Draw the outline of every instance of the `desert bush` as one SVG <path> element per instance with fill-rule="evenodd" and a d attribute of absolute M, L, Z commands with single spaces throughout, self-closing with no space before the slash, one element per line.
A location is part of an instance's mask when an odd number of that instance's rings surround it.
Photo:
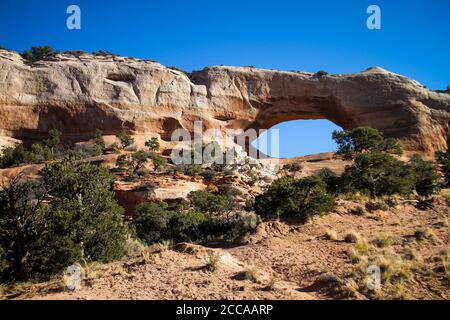
<path fill-rule="evenodd" d="M 286 164 L 283 166 L 283 170 L 294 173 L 297 172 L 301 172 L 303 168 L 302 164 L 299 162 L 294 162 Z"/>
<path fill-rule="evenodd" d="M 58 51 L 54 51 L 51 47 L 47 46 L 35 46 L 30 49 L 32 50 L 26 50 L 22 53 L 22 57 L 26 60 L 30 61 L 31 62 L 35 62 L 40 60 L 44 60 L 44 59 L 57 53 L 58 53 Z"/>
<path fill-rule="evenodd" d="M 323 168 L 318 174 L 318 177 L 323 181 L 325 182 L 327 191 L 332 194 L 336 195 L 342 192 L 342 178 L 336 175 L 334 172 L 327 168 Z"/>
<path fill-rule="evenodd" d="M 6 253 L 6 252 L 0 245 L 0 274 L 2 274 L 3 270 L 5 270 L 7 266 Z M 0 278 L 1 280 L 1 275 Z"/>
<path fill-rule="evenodd" d="M 63 154 L 60 139 L 62 133 L 57 130 L 50 130 L 49 134 L 49 138 L 40 143 L 33 144 L 28 148 L 21 144 L 15 148 L 8 147 L 2 150 L 2 155 L 0 158 L 0 168 L 4 168 L 34 163 L 42 163 L 46 161 L 54 159 Z"/>
<path fill-rule="evenodd" d="M 428 197 L 436 193 L 440 190 L 440 182 L 439 184 L 440 177 L 438 174 L 436 165 L 431 162 L 423 160 L 419 155 L 414 155 L 411 159 L 408 164 L 411 170 L 414 177 L 415 189 L 419 195 L 424 197 Z"/>
<path fill-rule="evenodd" d="M 363 216 L 367 215 L 367 212 L 365 208 L 361 206 L 359 206 L 355 207 L 352 211 L 351 209 L 351 214 L 353 214 L 359 216 Z"/>
<path fill-rule="evenodd" d="M 325 183 L 318 176 L 314 176 L 301 179 L 295 179 L 291 177 L 284 177 L 274 181 L 267 191 L 259 195 L 255 198 L 254 209 L 257 214 L 266 219 L 285 217 L 293 217 L 298 218 L 302 223 L 306 222 L 314 215 L 327 213 L 332 210 L 334 203 L 334 197 L 327 192 Z"/>
<path fill-rule="evenodd" d="M 218 269 L 220 261 L 220 255 L 216 254 L 210 254 L 208 257 L 205 268 L 210 271 L 215 271 Z"/>
<path fill-rule="evenodd" d="M 97 56 L 101 56 L 108 57 L 106 56 L 114 57 L 117 55 L 111 52 L 112 51 L 98 50 L 100 51 L 96 51 L 92 52 L 93 55 Z"/>
<path fill-rule="evenodd" d="M 135 227 L 137 236 L 148 245 L 172 238 L 172 234 L 170 228 L 170 223 L 175 214 L 168 206 L 165 202 L 159 203 L 144 203 L 137 206 L 134 211 L 133 224 Z"/>
<path fill-rule="evenodd" d="M 360 234 L 353 230 L 351 230 L 347 232 L 344 237 L 344 241 L 350 243 L 356 243 L 362 239 L 362 236 L 361 238 Z"/>
<path fill-rule="evenodd" d="M 344 192 L 351 192 L 353 193 L 357 191 L 368 194 L 372 197 L 397 194 L 402 195 L 409 195 L 413 193 L 415 185 L 415 181 L 414 176 L 410 169 L 399 160 L 384 152 L 375 151 L 358 154 L 355 158 L 354 165 L 347 167 L 343 176 L 343 188 Z"/>
<path fill-rule="evenodd" d="M 379 210 L 383 211 L 387 211 L 390 209 L 389 205 L 385 202 L 381 200 L 370 200 L 372 201 L 367 201 L 365 205 L 366 209 L 370 212 L 373 212 Z"/>
<path fill-rule="evenodd" d="M 160 147 L 160 144 L 158 138 L 154 137 L 151 138 L 151 139 L 145 142 L 145 145 L 150 151 L 151 152 L 155 153 L 159 151 Z"/>
<path fill-rule="evenodd" d="M 117 138 L 120 142 L 122 149 L 125 149 L 129 147 L 134 143 L 134 138 L 125 130 L 121 130 L 116 136 Z"/>
<path fill-rule="evenodd" d="M 188 195 L 188 199 L 195 210 L 210 215 L 215 215 L 225 213 L 229 208 L 229 203 L 231 199 L 224 195 L 219 193 L 214 193 L 207 191 L 193 191 Z"/>
<path fill-rule="evenodd" d="M 256 267 L 252 267 L 247 269 L 244 271 L 244 276 L 245 280 L 248 280 L 254 283 L 258 283 L 260 282 L 259 273 L 258 269 Z"/>
<path fill-rule="evenodd" d="M 111 190 L 112 178 L 105 168 L 86 163 L 82 163 L 65 159 L 46 165 L 42 173 L 43 177 L 42 182 L 23 181 L 20 177 L 12 180 L 0 193 L 0 246 L 7 250 L 6 258 L 9 266 L 3 274 L 3 279 L 26 279 L 32 277 L 47 277 L 78 261 L 94 261 L 107 262 L 121 257 L 123 253 L 123 245 L 127 237 L 128 229 L 122 218 L 123 210 L 117 203 Z"/>
<path fill-rule="evenodd" d="M 104 154 L 106 147 L 106 146 L 105 142 L 103 138 L 103 134 L 101 130 L 97 129 L 95 133 L 94 137 L 91 141 L 92 145 L 90 152 L 92 155 L 96 156 Z"/>
<path fill-rule="evenodd" d="M 333 131 L 332 137 L 338 145 L 338 149 L 337 153 L 345 159 L 353 159 L 358 154 L 368 152 L 385 152 L 395 154 L 401 154 L 402 150 L 399 144 L 394 139 L 385 139 L 379 130 L 368 127 L 359 127 L 349 131 Z"/>
<path fill-rule="evenodd" d="M 336 231 L 331 229 L 327 229 L 325 235 L 325 237 L 327 240 L 336 241 L 338 240 L 338 236 Z"/>
<path fill-rule="evenodd" d="M 177 171 L 182 172 L 187 175 L 190 176 L 196 177 L 197 176 L 201 176 L 204 171 L 204 170 L 200 164 L 179 164 L 181 165 L 177 165 L 176 169 Z"/>
<path fill-rule="evenodd" d="M 201 230 L 203 224 L 207 218 L 204 214 L 190 210 L 186 211 L 180 211 L 175 208 L 170 207 L 167 203 L 161 202 L 159 203 L 145 203 L 138 205 L 135 209 L 135 214 L 133 222 L 136 229 L 137 235 L 139 238 L 149 245 L 167 240 L 172 240 L 176 242 L 189 241 L 199 241 L 204 235 Z"/>
<path fill-rule="evenodd" d="M 230 214 L 230 200 L 224 194 L 217 194 L 206 191 L 197 191 L 189 193 L 188 202 L 170 206 L 166 203 L 145 203 L 138 205 L 135 209 L 134 221 L 133 221 L 138 237 L 146 243 L 150 244 L 166 240 L 171 240 L 175 242 L 189 241 L 198 242 L 221 239 L 232 241 L 242 237 L 256 229 L 260 221 L 258 217 L 251 213 L 240 213 Z"/>
<path fill-rule="evenodd" d="M 391 236 L 384 234 L 382 234 L 373 239 L 373 244 L 379 248 L 383 248 L 388 247 L 394 244 L 395 244 L 396 240 Z"/>
<path fill-rule="evenodd" d="M 327 76 L 329 74 L 328 72 L 323 70 L 319 70 L 319 71 L 315 73 L 315 77 L 316 76 L 320 78 Z"/>
<path fill-rule="evenodd" d="M 129 258 L 134 258 L 141 257 L 145 255 L 146 248 L 144 244 L 139 241 L 139 240 L 128 237 L 124 244 L 124 255 Z"/>
<path fill-rule="evenodd" d="M 442 173 L 444 177 L 444 186 L 446 187 L 450 187 L 450 150 L 445 151 L 447 152 L 442 151 L 438 151 L 436 154 L 436 160 Z"/>
<path fill-rule="evenodd" d="M 153 164 L 154 168 L 155 171 L 159 172 L 164 170 L 167 169 L 168 163 L 168 161 L 160 155 L 154 152 L 150 152 L 149 157 Z"/>
<path fill-rule="evenodd" d="M 429 228 L 417 228 L 414 234 L 416 240 L 421 241 L 427 240 L 431 241 L 434 245 L 442 244 L 442 240 L 437 236 L 433 229 Z"/>

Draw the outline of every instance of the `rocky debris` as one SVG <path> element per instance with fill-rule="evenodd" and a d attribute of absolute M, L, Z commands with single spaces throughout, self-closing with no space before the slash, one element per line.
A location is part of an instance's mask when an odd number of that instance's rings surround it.
<path fill-rule="evenodd" d="M 81 141 L 90 139 L 97 128 L 108 134 L 114 134 L 124 128 L 131 129 L 135 135 L 159 135 L 166 143 L 175 129 L 184 128 L 192 132 L 194 120 L 202 120 L 204 129 L 216 129 L 223 133 L 228 129 L 236 132 L 250 128 L 267 129 L 280 122 L 298 119 L 328 119 L 346 129 L 362 126 L 370 126 L 380 130 L 388 137 L 400 138 L 407 150 L 429 152 L 447 148 L 450 132 L 450 96 L 447 92 L 430 90 L 415 81 L 380 68 L 373 68 L 354 74 L 322 75 L 303 72 L 288 72 L 241 67 L 209 67 L 188 75 L 177 70 L 167 68 L 155 62 L 114 56 L 96 56 L 89 54 L 59 54 L 45 61 L 30 63 L 22 59 L 19 54 L 0 49 L 0 136 L 31 140 L 42 138 L 52 128 L 59 129 L 68 138 Z M 164 144 L 164 148 L 170 148 L 170 144 Z"/>

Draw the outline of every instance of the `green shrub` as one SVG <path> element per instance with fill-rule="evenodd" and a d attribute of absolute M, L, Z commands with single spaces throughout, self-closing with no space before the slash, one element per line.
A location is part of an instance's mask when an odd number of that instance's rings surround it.
<path fill-rule="evenodd" d="M 91 154 L 95 156 L 103 155 L 105 151 L 106 147 L 106 146 L 105 142 L 103 138 L 103 134 L 101 130 L 97 129 L 95 133 L 94 137 L 91 141 L 92 145 L 91 150 Z"/>
<path fill-rule="evenodd" d="M 227 207 L 228 202 L 226 201 L 228 200 L 226 196 L 219 194 L 212 193 L 207 191 L 193 191 L 188 195 L 188 199 L 195 210 L 203 213 L 207 213 L 211 215 L 221 213 L 225 211 Z"/>
<path fill-rule="evenodd" d="M 374 151 L 391 153 L 396 154 L 401 154 L 402 150 L 399 144 L 394 139 L 384 139 L 382 133 L 375 129 L 368 127 L 359 127 L 349 131 L 333 131 L 332 137 L 338 145 L 338 149 L 337 154 L 341 155 L 345 159 L 349 160 L 354 158 L 358 154 L 365 152 L 370 152 Z"/>
<path fill-rule="evenodd" d="M 154 153 L 159 151 L 160 147 L 160 142 L 159 144 L 158 138 L 154 137 L 151 138 L 151 139 L 145 142 L 145 146 L 149 148 L 150 151 Z"/>
<path fill-rule="evenodd" d="M 7 251 L 6 258 L 8 265 L 2 276 L 2 280 L 27 279 L 31 277 L 45 278 L 76 262 L 95 261 L 107 262 L 122 257 L 123 245 L 127 237 L 128 229 L 122 218 L 123 210 L 117 203 L 110 189 L 112 178 L 105 168 L 86 163 L 80 163 L 65 159 L 65 160 L 48 164 L 43 171 L 42 183 L 25 181 L 18 177 L 12 180 L 0 193 L 0 246 Z"/>
<path fill-rule="evenodd" d="M 0 168 L 4 168 L 26 164 L 39 163 L 54 159 L 62 154 L 61 135 L 60 131 L 53 129 L 49 131 L 49 138 L 40 143 L 35 143 L 28 148 L 21 144 L 15 148 L 8 147 L 2 150 L 2 155 L 0 158 Z"/>
<path fill-rule="evenodd" d="M 444 177 L 444 186 L 446 187 L 450 187 L 450 150 L 445 151 L 447 152 L 442 151 L 438 151 L 436 154 L 436 160 L 442 173 Z"/>
<path fill-rule="evenodd" d="M 119 139 L 122 149 L 125 149 L 132 145 L 134 143 L 134 139 L 127 131 L 123 130 L 117 134 L 116 137 Z"/>
<path fill-rule="evenodd" d="M 3 270 L 5 270 L 7 266 L 6 253 L 6 252 L 0 245 L 0 275 L 2 274 Z M 1 275 L 0 278 L 1 280 Z"/>
<path fill-rule="evenodd" d="M 439 185 L 440 176 L 438 175 L 437 168 L 435 164 L 431 162 L 423 160 L 419 155 L 414 155 L 411 159 L 408 165 L 411 170 L 414 177 L 415 187 L 416 192 L 421 196 L 428 197 L 436 193 L 440 190 L 440 183 Z"/>
<path fill-rule="evenodd" d="M 154 168 L 155 171 L 160 172 L 166 169 L 168 164 L 168 161 L 160 155 L 154 152 L 151 152 L 150 154 L 150 158 L 153 164 Z"/>
<path fill-rule="evenodd" d="M 43 60 L 48 57 L 57 53 L 58 53 L 58 51 L 54 51 L 51 47 L 47 46 L 33 46 L 30 51 L 28 50 L 27 50 L 22 53 L 22 57 L 26 60 L 33 62 L 41 60 Z"/>
<path fill-rule="evenodd" d="M 176 213 L 168 208 L 167 204 L 163 202 L 159 203 L 143 203 L 137 206 L 134 211 L 133 223 L 136 228 L 136 234 L 140 239 L 149 245 L 155 243 L 160 242 L 164 240 L 171 239 L 172 233 L 170 230 L 170 223 Z"/>
<path fill-rule="evenodd" d="M 342 178 L 336 175 L 334 172 L 327 168 L 325 168 L 321 170 L 317 176 L 323 181 L 326 185 L 327 192 L 337 195 L 338 194 L 342 191 Z"/>
<path fill-rule="evenodd" d="M 233 215 L 215 214 L 213 216 L 212 212 L 218 212 L 223 209 L 208 209 L 202 206 L 195 206 L 190 202 L 184 202 L 170 207 L 167 203 L 161 202 L 159 203 L 145 203 L 141 204 L 136 207 L 133 221 L 138 237 L 148 245 L 165 241 L 182 242 L 180 241 L 198 242 L 222 239 L 229 241 L 235 240 L 253 231 L 260 222 L 258 217 L 253 214 L 244 214 L 238 213 Z M 209 194 L 195 192 L 189 196 L 192 202 L 199 201 L 203 204 L 205 200 L 204 195 L 209 199 Z"/>
<path fill-rule="evenodd" d="M 319 70 L 319 71 L 315 73 L 315 77 L 316 76 L 320 78 L 327 76 L 329 74 L 328 72 L 323 70 Z"/>
<path fill-rule="evenodd" d="M 301 163 L 299 162 L 291 162 L 293 163 L 289 163 L 283 166 L 283 170 L 290 172 L 301 172 L 303 168 Z"/>
<path fill-rule="evenodd" d="M 343 178 L 343 192 L 348 192 L 353 193 L 358 191 L 374 197 L 397 194 L 402 195 L 409 195 L 413 193 L 415 184 L 414 177 L 410 169 L 402 162 L 396 159 L 392 156 L 386 153 L 377 151 L 361 153 L 355 157 L 354 165 L 346 168 Z"/>
<path fill-rule="evenodd" d="M 302 223 L 306 222 L 313 216 L 317 214 L 324 214 L 332 210 L 334 203 L 334 196 L 330 195 L 326 190 L 326 185 L 318 176 L 313 176 L 300 179 L 295 179 L 291 177 L 284 177 L 274 181 L 267 191 L 262 194 L 258 195 L 255 199 L 254 209 L 256 213 L 266 219 L 286 217 L 293 217 L 298 218 Z"/>
<path fill-rule="evenodd" d="M 201 165 L 199 164 L 185 164 L 177 166 L 177 170 L 180 171 L 189 176 L 200 176 L 203 172 L 204 171 Z"/>

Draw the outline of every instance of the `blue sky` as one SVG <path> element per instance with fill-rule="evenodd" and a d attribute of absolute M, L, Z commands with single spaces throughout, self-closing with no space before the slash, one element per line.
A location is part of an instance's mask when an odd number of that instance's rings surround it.
<path fill-rule="evenodd" d="M 450 0 L 350 0 L 310 1 L 196 0 L 131 0 L 125 1 L 89 0 L 48 0 L 32 1 L 2 0 L 0 6 L 0 44 L 16 51 L 22 51 L 34 45 L 49 45 L 61 51 L 80 49 L 91 51 L 103 49 L 123 55 L 154 59 L 165 65 L 179 67 L 188 71 L 199 69 L 209 65 L 252 65 L 257 67 L 290 70 L 318 71 L 322 69 L 332 73 L 350 73 L 360 71 L 372 66 L 379 66 L 415 79 L 433 89 L 443 89 L 450 84 L 450 18 Z M 297 155 L 304 134 L 298 126 L 299 122 L 281 124 L 281 155 Z M 82 29 L 69 31 L 66 27 L 66 10 L 69 4 L 79 4 L 82 14 Z M 369 4 L 378 4 L 382 11 L 382 29 L 370 31 L 366 27 L 366 10 Z M 306 129 L 309 137 L 315 137 L 327 130 L 331 132 L 331 126 L 314 124 Z M 318 138 L 314 145 L 320 149 L 329 149 L 329 142 Z M 308 153 L 311 148 L 303 145 L 304 153 Z"/>

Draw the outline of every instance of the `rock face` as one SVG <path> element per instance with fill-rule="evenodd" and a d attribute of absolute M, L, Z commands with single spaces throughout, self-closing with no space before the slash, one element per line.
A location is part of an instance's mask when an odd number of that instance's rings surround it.
<path fill-rule="evenodd" d="M 284 121 L 299 119 L 327 119 L 346 129 L 362 126 L 369 126 L 379 129 L 388 137 L 400 138 L 407 150 L 429 152 L 447 148 L 450 140 L 450 93 L 429 90 L 415 81 L 379 68 L 372 68 L 360 73 L 343 75 L 320 75 L 301 72 L 287 72 L 235 67 L 211 67 L 187 75 L 154 62 L 122 57 L 65 54 L 54 56 L 45 61 L 27 63 L 16 53 L 0 49 L 0 136 L 29 140 L 43 138 L 50 129 L 55 128 L 61 130 L 66 138 L 80 141 L 91 138 L 96 128 L 100 129 L 106 134 L 114 134 L 124 128 L 130 129 L 137 135 L 158 135 L 168 142 L 174 129 L 183 128 L 192 131 L 194 120 L 202 120 L 205 129 L 265 129 Z"/>

